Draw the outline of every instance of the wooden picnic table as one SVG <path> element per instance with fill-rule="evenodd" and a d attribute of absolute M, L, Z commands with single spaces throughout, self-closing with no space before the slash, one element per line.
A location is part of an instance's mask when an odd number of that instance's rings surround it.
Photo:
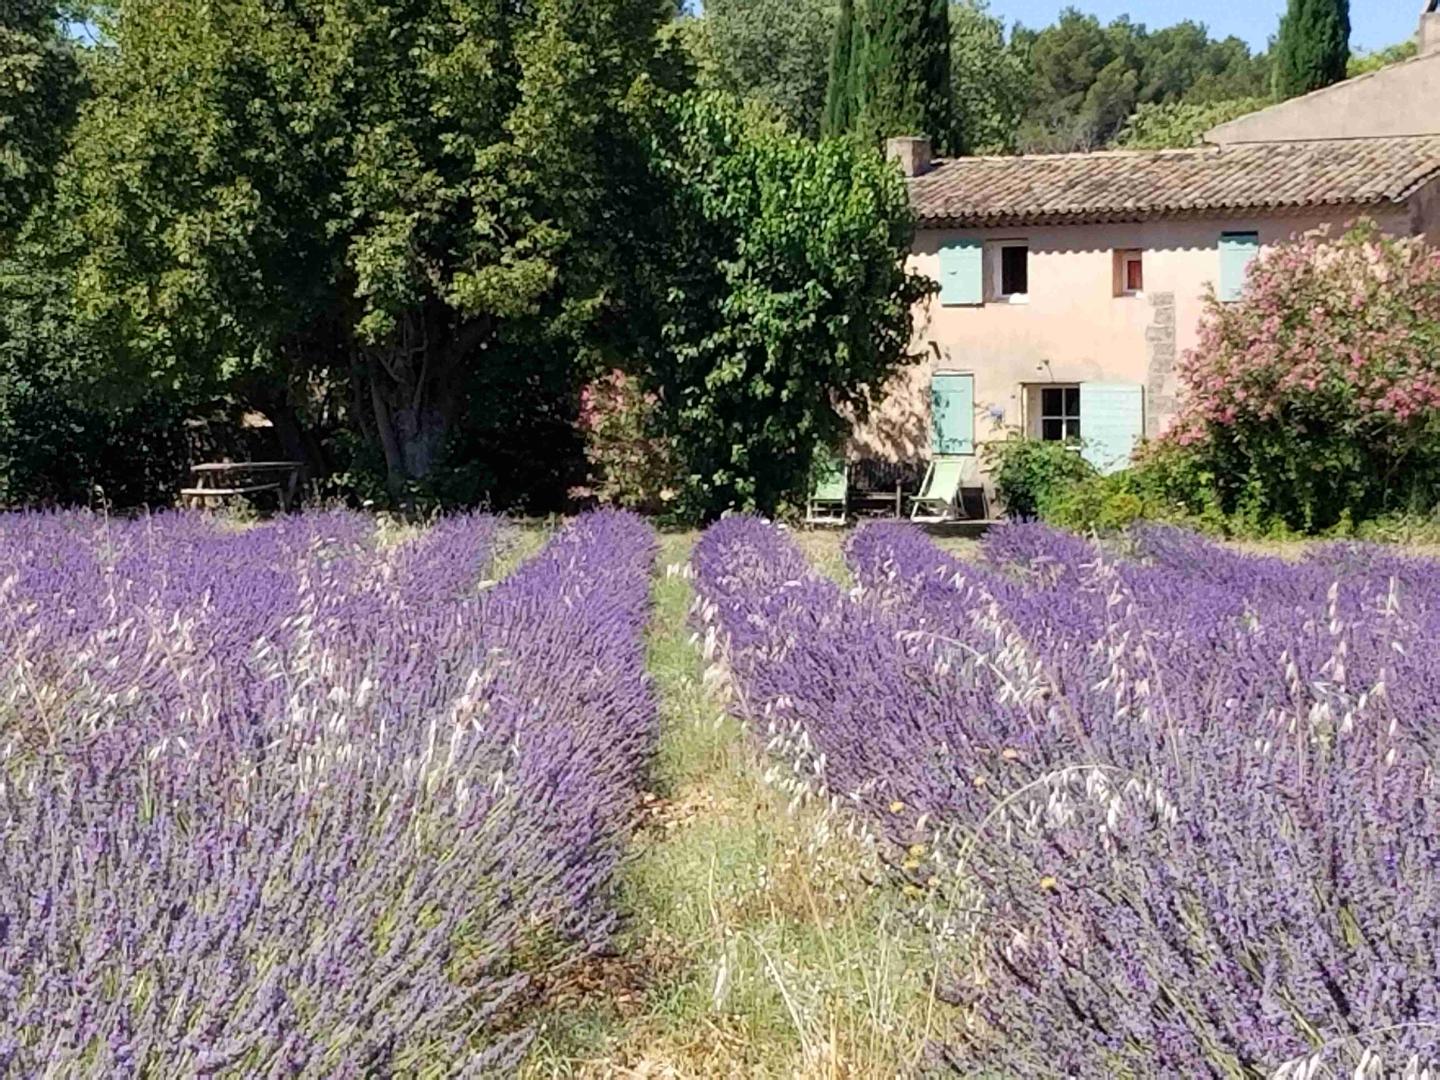
<path fill-rule="evenodd" d="M 194 486 L 183 488 L 180 493 L 186 505 L 207 506 L 212 499 L 223 502 L 228 499 L 270 492 L 276 493 L 282 511 L 288 511 L 295 500 L 304 463 L 296 461 L 261 461 L 257 462 L 216 462 L 193 465 L 190 470 L 195 477 Z"/>

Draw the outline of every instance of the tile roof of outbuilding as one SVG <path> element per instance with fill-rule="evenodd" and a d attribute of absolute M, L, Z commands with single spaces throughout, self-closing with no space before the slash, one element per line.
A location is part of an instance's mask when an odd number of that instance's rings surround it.
<path fill-rule="evenodd" d="M 1130 221 L 1169 216 L 1271 212 L 1318 207 L 1381 207 L 1401 205 L 1423 184 L 1440 176 L 1440 136 L 1259 143 L 1157 151 L 1112 151 L 1072 154 L 970 157 L 935 161 L 929 171 L 909 181 L 912 201 L 922 227 Z"/>

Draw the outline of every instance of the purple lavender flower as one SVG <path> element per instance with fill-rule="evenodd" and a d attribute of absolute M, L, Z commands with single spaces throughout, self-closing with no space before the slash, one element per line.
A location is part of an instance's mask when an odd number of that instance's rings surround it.
<path fill-rule="evenodd" d="M 656 737 L 656 707 L 642 660 L 654 535 L 637 517 L 605 512 L 580 519 L 500 585 L 481 591 L 499 525 L 484 515 L 446 519 L 409 544 L 379 548 L 362 517 L 316 512 L 236 533 L 184 514 L 118 522 L 82 514 L 0 515 L 0 645 L 8 659 L 0 675 L 0 1011 L 4 1065 L 16 1074 L 369 1076 L 426 1069 L 460 1077 L 510 1068 L 524 1052 L 529 1030 L 517 1003 L 532 973 L 578 962 L 612 931 L 611 884 Z"/>
<path fill-rule="evenodd" d="M 967 1011 L 936 1057 L 963 1073 L 1170 1076 L 1310 1075 L 1311 1066 L 1378 1071 L 1440 1062 L 1440 795 L 1437 789 L 1437 647 L 1440 643 L 1440 565 L 1365 548 L 1323 548 L 1300 562 L 1238 554 L 1174 530 L 1143 531 L 1132 560 L 1033 524 L 996 530 L 978 564 L 950 559 L 910 526 L 876 525 L 858 531 L 848 551 L 861 590 L 855 599 L 814 575 L 783 535 L 756 519 L 727 519 L 704 535 L 692 559 L 710 651 L 736 689 L 736 708 L 789 768 L 796 789 L 850 806 L 889 843 L 900 875 L 938 898 L 932 914 L 967 932 L 968 952 L 940 990 Z"/>

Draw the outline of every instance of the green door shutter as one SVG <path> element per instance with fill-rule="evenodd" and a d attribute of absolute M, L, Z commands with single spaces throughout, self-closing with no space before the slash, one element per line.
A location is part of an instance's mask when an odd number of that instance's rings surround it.
<path fill-rule="evenodd" d="M 971 374 L 939 373 L 932 376 L 931 394 L 932 432 L 931 448 L 935 455 L 965 455 L 974 453 L 974 380 Z"/>
<path fill-rule="evenodd" d="M 1260 249 L 1258 234 L 1252 232 L 1244 233 L 1222 233 L 1219 246 L 1220 262 L 1219 299 L 1226 302 L 1238 300 L 1242 294 L 1248 269 Z"/>
<path fill-rule="evenodd" d="M 967 240 L 959 240 L 946 242 L 939 250 L 940 272 L 940 300 L 942 305 L 980 305 L 983 301 L 983 246 L 979 241 Z"/>
<path fill-rule="evenodd" d="M 1080 431 L 1085 458 L 1102 473 L 1111 473 L 1128 465 L 1132 451 L 1144 432 L 1143 389 L 1137 384 L 1083 383 L 1080 389 Z"/>

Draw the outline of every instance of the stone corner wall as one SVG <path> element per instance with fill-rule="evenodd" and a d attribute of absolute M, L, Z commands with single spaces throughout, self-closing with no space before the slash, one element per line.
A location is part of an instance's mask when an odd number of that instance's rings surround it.
<path fill-rule="evenodd" d="M 1145 436 L 1152 439 L 1162 431 L 1165 421 L 1174 415 L 1177 405 L 1175 370 L 1177 355 L 1176 332 L 1176 302 L 1174 292 L 1155 292 L 1148 296 L 1152 309 L 1152 321 L 1145 334 L 1148 357 L 1145 410 Z"/>

